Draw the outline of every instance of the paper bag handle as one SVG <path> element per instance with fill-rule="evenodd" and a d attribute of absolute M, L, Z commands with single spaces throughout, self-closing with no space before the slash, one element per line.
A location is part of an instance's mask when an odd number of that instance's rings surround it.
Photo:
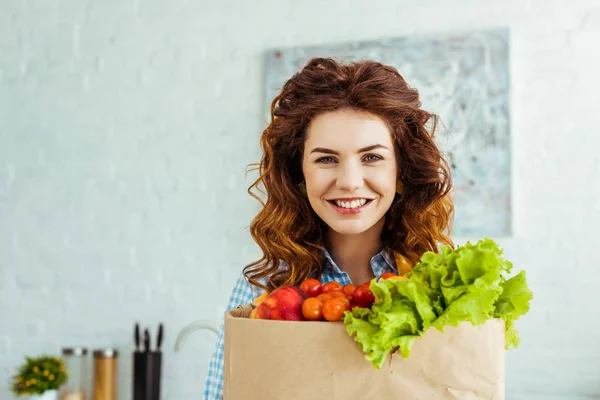
<path fill-rule="evenodd" d="M 231 316 L 237 318 L 247 318 L 251 315 L 250 314 L 254 307 L 252 304 L 244 304 L 240 305 L 235 309 L 231 311 Z"/>

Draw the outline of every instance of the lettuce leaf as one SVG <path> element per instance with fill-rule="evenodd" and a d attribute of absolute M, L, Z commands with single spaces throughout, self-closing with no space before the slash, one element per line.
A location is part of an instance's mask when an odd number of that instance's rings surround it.
<path fill-rule="evenodd" d="M 354 308 L 352 312 L 346 312 L 344 320 L 348 334 L 358 342 L 367 359 L 379 370 L 390 353 L 399 350 L 403 357 L 409 357 L 411 348 L 415 340 L 432 326 L 443 332 L 446 326 L 456 326 L 464 320 L 478 326 L 493 318 L 503 318 L 506 323 L 506 349 L 517 347 L 519 343 L 518 333 L 514 327 L 514 321 L 529 311 L 529 303 L 533 296 L 527 285 L 524 271 L 507 280 L 504 275 L 511 272 L 513 265 L 502 257 L 503 252 L 492 239 L 483 239 L 473 245 L 469 242 L 455 249 L 450 246 L 441 247 L 440 253 L 426 252 L 416 267 L 407 275 L 408 280 L 393 280 L 371 281 L 370 286 L 376 300 L 370 309 Z"/>
<path fill-rule="evenodd" d="M 431 300 L 424 292 L 420 283 L 416 282 L 384 280 L 376 283 L 372 282 L 370 287 L 377 300 L 371 309 L 363 308 L 354 308 L 352 313 L 347 312 L 344 319 L 348 333 L 358 342 L 367 359 L 373 363 L 377 368 L 381 368 L 387 356 L 393 349 L 397 348 L 407 357 L 410 353 L 410 349 L 415 339 L 419 336 L 419 332 L 429 326 L 436 317 Z"/>
<path fill-rule="evenodd" d="M 533 293 L 528 289 L 526 281 L 526 274 L 523 270 L 502 284 L 503 291 L 495 305 L 494 317 L 504 319 L 506 324 L 506 349 L 516 348 L 519 344 L 519 336 L 517 331 L 514 327 L 514 321 L 528 312 L 530 307 L 529 303 L 533 298 Z"/>

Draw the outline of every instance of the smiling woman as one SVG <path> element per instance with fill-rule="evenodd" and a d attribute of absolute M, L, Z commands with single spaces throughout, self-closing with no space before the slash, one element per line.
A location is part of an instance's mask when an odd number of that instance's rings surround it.
<path fill-rule="evenodd" d="M 355 279 L 371 278 L 374 273 L 369 267 L 370 259 L 382 249 L 392 252 L 409 265 L 414 265 L 426 250 L 437 251 L 439 244 L 452 244 L 449 234 L 453 205 L 450 198 L 451 180 L 449 169 L 434 141 L 436 117 L 420 108 L 418 91 L 410 87 L 395 68 L 372 61 L 364 61 L 343 65 L 327 58 L 315 58 L 285 84 L 271 106 L 272 123 L 264 130 L 261 140 L 264 155 L 259 165 L 260 176 L 249 190 L 262 186 L 268 197 L 264 207 L 251 224 L 251 234 L 263 251 L 263 258 L 246 267 L 245 274 L 251 284 L 271 290 L 284 284 L 298 284 L 309 276 L 320 276 L 327 251 L 339 267 Z"/>
<path fill-rule="evenodd" d="M 302 167 L 309 202 L 316 214 L 326 223 L 330 230 L 346 235 L 361 234 L 380 221 L 391 206 L 396 192 L 397 167 L 391 135 L 384 122 L 376 116 L 351 110 L 342 110 L 323 114 L 315 118 L 308 131 L 304 148 Z"/>
<path fill-rule="evenodd" d="M 258 166 L 259 176 L 248 191 L 264 206 L 251 223 L 250 232 L 264 254 L 260 259 L 246 266 L 233 291 L 227 308 L 232 309 L 284 285 L 299 285 L 309 277 L 322 283 L 335 282 L 339 285 L 357 285 L 390 273 L 402 275 L 409 271 L 425 251 L 437 251 L 440 244 L 452 244 L 448 232 L 453 208 L 449 193 L 451 186 L 449 169 L 434 142 L 435 116 L 421 109 L 418 92 L 410 87 L 394 68 L 372 61 L 364 61 L 343 65 L 329 58 L 315 58 L 289 80 L 271 104 L 271 122 L 261 136 L 263 156 Z M 223 326 L 210 365 L 205 390 L 205 399 L 221 399 L 223 386 Z M 255 188 L 267 195 L 265 200 L 254 193 Z"/>

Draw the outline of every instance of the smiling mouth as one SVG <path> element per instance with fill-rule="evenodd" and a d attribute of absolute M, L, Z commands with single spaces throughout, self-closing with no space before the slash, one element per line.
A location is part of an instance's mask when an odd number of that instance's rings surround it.
<path fill-rule="evenodd" d="M 337 207 L 350 210 L 354 209 L 358 209 L 363 207 L 373 201 L 373 199 L 359 198 L 360 199 L 336 200 L 326 200 L 331 204 Z"/>

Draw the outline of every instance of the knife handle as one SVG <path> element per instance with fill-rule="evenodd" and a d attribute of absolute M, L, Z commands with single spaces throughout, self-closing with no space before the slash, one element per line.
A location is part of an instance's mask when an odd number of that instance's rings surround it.
<path fill-rule="evenodd" d="M 162 323 L 160 323 L 158 328 L 157 341 L 156 350 L 159 351 L 161 347 L 163 339 L 163 334 L 164 328 Z"/>
<path fill-rule="evenodd" d="M 147 327 L 144 331 L 144 351 L 147 352 L 151 351 L 150 346 L 150 335 L 148 330 Z"/>
<path fill-rule="evenodd" d="M 140 351 L 140 332 L 139 323 L 137 323 L 135 324 L 134 337 L 135 349 L 136 351 Z"/>

